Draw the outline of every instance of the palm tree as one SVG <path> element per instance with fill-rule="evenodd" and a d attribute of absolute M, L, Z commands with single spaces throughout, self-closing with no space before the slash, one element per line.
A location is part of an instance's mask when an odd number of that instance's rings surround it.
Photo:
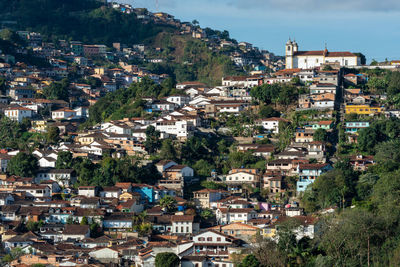
<path fill-rule="evenodd" d="M 176 201 L 173 197 L 169 196 L 164 196 L 160 201 L 160 206 L 168 211 L 173 211 L 175 209 Z"/>

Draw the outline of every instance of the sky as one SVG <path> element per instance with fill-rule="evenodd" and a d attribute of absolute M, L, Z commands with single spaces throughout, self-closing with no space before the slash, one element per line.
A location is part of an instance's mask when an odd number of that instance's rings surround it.
<path fill-rule="evenodd" d="M 278 55 L 284 55 L 286 41 L 290 38 L 296 40 L 299 45 L 299 50 L 323 50 L 326 42 L 329 51 L 341 51 L 360 52 L 367 56 L 368 63 L 373 59 L 380 61 L 396 59 L 400 61 L 400 0 L 159 0 L 156 6 L 156 0 L 119 0 L 118 2 L 131 4 L 135 7 L 144 7 L 153 12 L 157 11 L 169 13 L 182 21 L 189 21 L 198 20 L 202 28 L 208 27 L 218 30 L 228 30 L 231 37 L 239 41 L 246 41 L 261 49 L 265 49 Z"/>

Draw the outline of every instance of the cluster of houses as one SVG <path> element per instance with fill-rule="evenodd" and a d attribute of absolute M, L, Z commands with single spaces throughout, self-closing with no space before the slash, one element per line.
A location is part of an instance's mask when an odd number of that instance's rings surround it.
<path fill-rule="evenodd" d="M 194 191 L 190 197 L 183 198 L 181 189 L 166 182 L 176 181 L 185 186 L 194 181 L 193 169 L 187 166 L 178 165 L 172 161 L 161 161 L 156 164 L 157 169 L 163 177 L 157 185 L 126 183 L 117 183 L 110 187 L 87 186 L 74 187 L 76 180 L 75 170 L 41 167 L 35 177 L 25 177 L 11 176 L 5 173 L 0 175 L 0 225 L 1 241 L 5 252 L 9 253 L 17 249 L 24 254 L 10 263 L 11 266 L 39 264 L 59 266 L 77 266 L 83 264 L 92 264 L 97 267 L 106 264 L 128 264 L 136 266 L 154 266 L 156 255 L 161 252 L 172 252 L 179 256 L 182 266 L 202 266 L 209 264 L 216 266 L 234 266 L 233 258 L 251 245 L 257 235 L 266 238 L 276 239 L 278 224 L 290 218 L 298 220 L 300 224 L 296 232 L 297 238 L 314 237 L 314 228 L 317 222 L 315 218 L 304 216 L 303 211 L 296 204 L 280 207 L 237 193 L 246 184 L 259 187 L 262 180 L 268 181 L 270 189 L 281 193 L 280 179 L 266 179 L 257 169 L 232 169 L 223 181 L 230 186 L 225 190 L 205 189 Z M 199 215 L 201 210 L 210 210 L 216 219 L 210 221 L 202 219 Z M 305 172 L 319 168 L 311 165 L 306 168 L 298 168 L 301 175 L 317 175 Z M 137 229 L 138 224 L 150 224 L 150 230 L 144 234 Z M 168 197 L 173 199 L 173 207 L 166 208 L 162 204 L 163 199 Z M 37 149 L 33 154 L 38 157 L 45 155 Z M 3 161 L 9 160 L 12 155 L 8 154 L 1 157 Z M 55 153 L 46 157 L 56 157 Z"/>
<path fill-rule="evenodd" d="M 298 220 L 299 225 L 295 232 L 297 239 L 314 237 L 318 221 L 316 217 L 306 216 L 296 202 L 280 203 L 287 190 L 294 190 L 299 197 L 320 176 L 333 168 L 328 156 L 329 146 L 328 140 L 314 140 L 314 134 L 322 128 L 328 136 L 333 135 L 339 118 L 350 142 L 357 142 L 357 131 L 369 127 L 369 120 L 347 120 L 346 116 L 352 114 L 370 116 L 378 114 L 400 117 L 400 110 L 387 110 L 378 104 L 385 96 L 364 94 L 361 89 L 343 89 L 343 83 L 355 88 L 369 79 L 365 74 L 345 74 L 342 67 L 358 67 L 360 58 L 351 52 L 299 51 L 296 42 L 289 41 L 286 45 L 286 61 L 245 42 L 238 43 L 216 35 L 210 36 L 197 25 L 180 21 L 165 12 L 154 13 L 125 4 L 109 3 L 110 7 L 128 14 L 134 13 L 139 20 L 176 27 L 180 32 L 205 41 L 210 48 L 225 51 L 239 68 L 250 64 L 255 68 L 246 76 L 231 76 L 222 78 L 221 86 L 212 87 L 199 82 L 181 82 L 176 85 L 176 94 L 161 98 L 143 97 L 145 113 L 152 116 L 133 117 L 103 122 L 81 131 L 79 127 L 90 115 L 87 109 L 108 93 L 124 88 L 147 77 L 159 84 L 169 75 L 158 75 L 138 66 L 127 64 L 129 60 L 139 58 L 151 63 L 161 63 L 162 59 L 146 57 L 146 47 L 140 43 L 130 47 L 115 42 L 112 49 L 102 44 L 85 44 L 81 42 L 60 40 L 56 43 L 45 43 L 39 33 L 19 30 L 18 34 L 33 50 L 34 55 L 48 62 L 48 67 L 36 67 L 17 62 L 12 55 L 1 55 L 0 75 L 5 81 L 5 95 L 0 97 L 0 112 L 10 119 L 21 123 L 29 118 L 32 126 L 30 131 L 44 133 L 52 126 L 57 127 L 61 135 L 70 137 L 44 150 L 36 149 L 31 153 L 38 159 L 39 167 L 34 178 L 9 175 L 7 171 L 11 159 L 20 152 L 4 148 L 0 152 L 0 224 L 1 242 L 5 253 L 9 254 L 17 249 L 25 253 L 11 261 L 10 266 L 41 264 L 55 266 L 100 266 L 110 264 L 143 267 L 154 266 L 156 254 L 163 252 L 171 252 L 179 256 L 182 267 L 200 266 L 233 267 L 236 255 L 245 255 L 257 236 L 277 240 L 279 224 L 291 218 Z M 160 133 L 160 139 L 172 139 L 182 143 L 199 133 L 210 132 L 210 120 L 216 120 L 223 115 L 237 116 L 254 108 L 254 100 L 250 95 L 251 88 L 264 84 L 287 83 L 294 79 L 307 87 L 308 93 L 299 95 L 296 112 L 313 113 L 302 126 L 296 129 L 288 146 L 278 151 L 275 142 L 268 144 L 241 141 L 236 147 L 238 152 L 248 153 L 266 160 L 265 171 L 255 168 L 233 168 L 224 176 L 213 172 L 207 180 L 225 189 L 195 188 L 200 181 L 192 167 L 170 160 L 152 161 L 146 149 L 147 130 L 150 126 Z M 161 178 L 154 184 L 116 183 L 112 186 L 77 186 L 77 173 L 72 169 L 56 169 L 58 153 L 69 151 L 74 158 L 83 157 L 98 163 L 106 154 L 114 157 L 137 156 L 145 163 L 154 164 Z M 72 73 L 88 81 L 66 85 L 68 99 L 53 100 L 40 97 L 48 88 Z M 281 123 L 292 123 L 284 116 L 256 120 L 253 126 L 262 127 L 271 139 L 279 137 Z M 349 160 L 354 169 L 363 171 L 375 163 L 372 156 L 352 155 Z M 95 64 L 97 58 L 118 62 L 118 67 L 100 67 Z M 254 196 L 255 191 L 266 193 L 265 202 Z M 172 207 L 164 207 L 163 199 L 172 199 Z M 22 48 L 18 53 L 26 53 L 28 49 Z M 278 70 L 272 74 L 267 74 L 267 70 Z M 343 112 L 342 119 L 334 112 Z"/>

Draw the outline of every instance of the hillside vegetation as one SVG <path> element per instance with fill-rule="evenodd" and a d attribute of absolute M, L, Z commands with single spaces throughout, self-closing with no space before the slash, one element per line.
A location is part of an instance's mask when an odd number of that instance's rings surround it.
<path fill-rule="evenodd" d="M 172 26 L 152 23 L 143 23 L 133 14 L 125 14 L 111 8 L 103 6 L 97 1 L 89 0 L 70 0 L 66 1 L 50 0 L 0 0 L 0 15 L 3 21 L 14 21 L 18 24 L 6 24 L 6 26 L 11 27 L 15 30 L 26 30 L 40 32 L 43 36 L 45 41 L 55 41 L 59 39 L 81 41 L 87 44 L 105 44 L 110 47 L 116 42 L 124 43 L 129 46 L 139 43 L 144 43 L 148 48 L 162 47 L 161 53 L 149 53 L 152 56 L 164 58 L 166 63 L 158 64 L 149 64 L 149 68 L 156 73 L 168 73 L 179 82 L 189 80 L 198 80 L 213 85 L 219 84 L 222 76 L 230 75 L 238 73 L 229 57 L 219 52 L 212 52 L 204 41 L 195 39 L 188 36 L 179 35 L 178 29 Z"/>

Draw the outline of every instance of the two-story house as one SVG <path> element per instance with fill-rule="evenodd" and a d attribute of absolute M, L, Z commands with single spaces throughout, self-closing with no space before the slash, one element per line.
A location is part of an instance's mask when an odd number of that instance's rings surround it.
<path fill-rule="evenodd" d="M 296 184 L 297 190 L 297 192 L 303 192 L 306 190 L 307 186 L 313 183 L 317 177 L 318 177 L 322 174 L 332 169 L 332 166 L 326 163 L 319 163 L 317 164 L 299 164 L 297 168 L 297 172 L 299 176 L 299 179 Z"/>
<path fill-rule="evenodd" d="M 207 208 L 211 208 L 213 202 L 215 202 L 221 199 L 223 195 L 221 190 L 207 189 L 204 189 L 193 192 L 194 198 L 194 200 L 196 207 Z"/>
<path fill-rule="evenodd" d="M 240 240 L 233 237 L 217 231 L 213 230 L 207 230 L 194 236 L 193 235 L 194 249 L 194 255 L 199 256 L 220 257 L 225 258 L 229 258 L 229 248 L 234 247 L 240 243 Z"/>

